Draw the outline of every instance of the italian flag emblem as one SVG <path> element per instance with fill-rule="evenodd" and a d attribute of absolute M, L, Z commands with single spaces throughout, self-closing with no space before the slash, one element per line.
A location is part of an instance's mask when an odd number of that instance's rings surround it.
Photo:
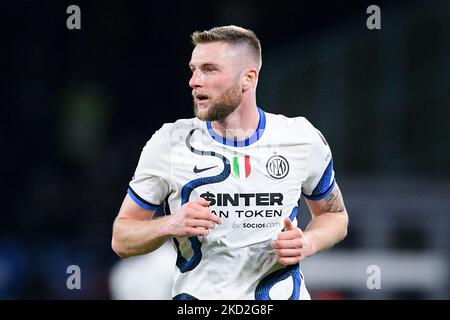
<path fill-rule="evenodd" d="M 251 171 L 250 158 L 250 156 L 246 155 L 244 156 L 233 156 L 233 160 L 232 162 L 233 168 L 233 172 L 234 174 L 238 179 L 243 180 L 249 176 Z"/>

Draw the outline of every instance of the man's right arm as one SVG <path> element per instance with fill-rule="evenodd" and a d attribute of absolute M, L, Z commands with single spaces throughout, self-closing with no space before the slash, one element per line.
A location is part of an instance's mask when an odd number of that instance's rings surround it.
<path fill-rule="evenodd" d="M 127 193 L 113 225 L 112 248 L 117 255 L 123 258 L 149 253 L 157 249 L 169 239 L 175 237 L 205 236 L 209 233 L 209 229 L 213 229 L 216 223 L 221 223 L 220 218 L 213 214 L 208 206 L 210 204 L 203 198 L 184 204 L 176 214 L 166 216 L 154 219 L 151 219 L 156 211 L 141 208 Z"/>

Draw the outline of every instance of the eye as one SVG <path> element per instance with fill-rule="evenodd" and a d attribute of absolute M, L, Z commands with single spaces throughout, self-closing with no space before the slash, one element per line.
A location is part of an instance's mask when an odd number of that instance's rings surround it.
<path fill-rule="evenodd" d="M 211 73 L 217 70 L 216 69 L 216 68 L 212 66 L 206 66 L 204 69 L 205 72 Z"/>

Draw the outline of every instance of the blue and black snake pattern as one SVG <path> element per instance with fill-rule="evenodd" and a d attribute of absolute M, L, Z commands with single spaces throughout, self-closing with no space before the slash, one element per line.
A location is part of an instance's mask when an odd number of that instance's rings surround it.
<path fill-rule="evenodd" d="M 172 298 L 172 300 L 200 300 L 195 297 L 189 294 L 185 293 L 180 293 L 182 294 L 179 294 Z"/>
<path fill-rule="evenodd" d="M 298 300 L 300 291 L 301 280 L 300 273 L 300 268 L 299 264 L 293 264 L 295 265 L 290 265 L 276 271 L 275 271 L 263 278 L 256 288 L 255 291 L 255 300 L 271 300 L 269 293 L 272 287 L 279 282 L 288 278 L 292 278 L 293 284 L 293 290 L 291 296 L 287 299 L 292 300 Z"/>
<path fill-rule="evenodd" d="M 290 265 L 281 269 L 275 271 L 271 273 L 261 280 L 257 286 L 255 292 L 255 300 L 271 300 L 269 293 L 272 287 L 273 287 L 279 282 L 291 277 L 293 282 L 293 291 L 291 295 L 288 299 L 291 300 L 298 300 L 299 296 L 301 282 L 300 271 L 300 267 L 298 263 L 294 265 Z M 298 208 L 297 206 L 293 208 L 289 218 L 292 222 L 298 214 Z M 284 227 L 281 231 L 285 231 Z"/>
<path fill-rule="evenodd" d="M 189 150 L 194 153 L 203 156 L 213 156 L 222 160 L 224 164 L 224 169 L 219 175 L 198 178 L 189 182 L 183 186 L 181 193 L 181 205 L 183 205 L 189 201 L 190 195 L 194 189 L 200 186 L 208 184 L 216 183 L 226 180 L 230 174 L 231 170 L 229 159 L 218 153 L 213 151 L 204 151 L 196 149 L 190 143 L 191 138 L 196 129 L 192 129 L 186 137 L 186 145 Z M 179 248 L 179 242 L 175 237 L 173 240 L 177 249 L 177 258 L 176 265 L 182 273 L 192 270 L 200 263 L 202 256 L 201 247 L 201 243 L 197 237 L 188 237 L 194 254 L 191 259 L 187 260 L 182 255 Z"/>

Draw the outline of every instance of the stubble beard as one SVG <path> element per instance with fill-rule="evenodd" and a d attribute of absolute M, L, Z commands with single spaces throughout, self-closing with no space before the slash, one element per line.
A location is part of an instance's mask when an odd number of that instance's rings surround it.
<path fill-rule="evenodd" d="M 220 121 L 224 119 L 233 112 L 234 112 L 241 103 L 242 99 L 242 93 L 238 83 L 235 83 L 223 93 L 214 99 L 210 101 L 210 105 L 206 113 L 200 113 L 198 104 L 194 100 L 194 113 L 197 118 L 203 121 Z"/>

